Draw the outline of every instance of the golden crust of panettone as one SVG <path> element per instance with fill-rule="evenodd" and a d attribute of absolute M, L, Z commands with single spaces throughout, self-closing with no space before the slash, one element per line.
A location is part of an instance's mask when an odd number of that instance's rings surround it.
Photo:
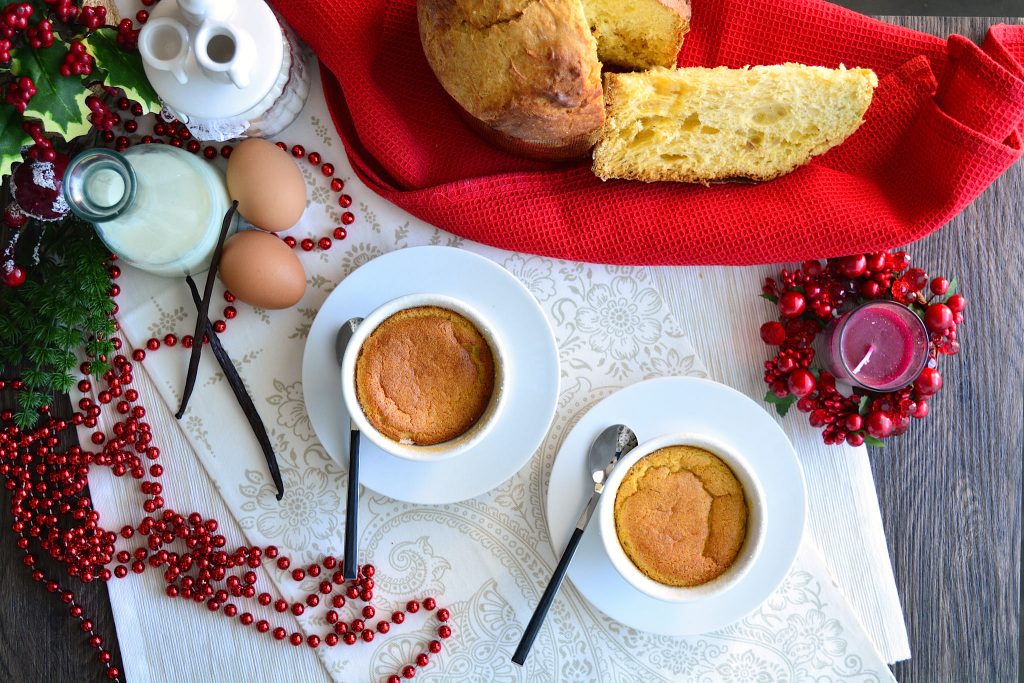
<path fill-rule="evenodd" d="M 420 36 L 427 60 L 446 92 L 487 138 L 512 152 L 544 158 L 568 158 L 586 153 L 597 139 L 604 120 L 603 94 L 595 43 L 579 0 L 419 0 L 417 7 Z"/>

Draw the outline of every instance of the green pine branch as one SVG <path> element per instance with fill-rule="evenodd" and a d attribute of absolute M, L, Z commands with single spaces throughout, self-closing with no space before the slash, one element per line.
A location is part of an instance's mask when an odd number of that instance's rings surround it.
<path fill-rule="evenodd" d="M 107 370 L 115 350 L 110 340 L 116 332 L 111 315 L 115 304 L 110 296 L 111 280 L 108 269 L 109 250 L 100 242 L 91 225 L 70 216 L 62 221 L 63 229 L 31 223 L 23 227 L 15 260 L 28 270 L 28 279 L 19 287 L 0 287 L 0 363 L 8 367 L 18 366 L 25 389 L 19 392 L 15 421 L 23 428 L 36 423 L 39 408 L 47 404 L 53 394 L 69 392 L 75 383 L 76 351 L 83 348 L 94 357 L 91 363 L 93 373 L 98 376 Z M 42 257 L 38 263 L 32 263 L 36 244 Z M 0 245 L 8 242 L 9 235 L 3 235 Z"/>

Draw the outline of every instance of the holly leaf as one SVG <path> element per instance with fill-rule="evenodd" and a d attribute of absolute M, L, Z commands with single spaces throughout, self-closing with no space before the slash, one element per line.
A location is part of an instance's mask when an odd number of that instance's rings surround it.
<path fill-rule="evenodd" d="M 868 415 L 868 411 L 872 401 L 871 397 L 867 395 L 862 395 L 858 407 L 858 414 L 864 416 Z"/>
<path fill-rule="evenodd" d="M 789 410 L 796 401 L 797 400 L 795 396 L 791 395 L 781 398 L 775 395 L 772 391 L 767 391 L 764 399 L 766 402 L 774 405 L 778 414 L 782 417 L 785 417 Z"/>
<path fill-rule="evenodd" d="M 877 438 L 865 433 L 863 436 L 865 444 L 873 447 L 882 448 L 886 447 L 883 440 Z"/>
<path fill-rule="evenodd" d="M 30 99 L 24 117 L 39 119 L 47 132 L 60 134 L 65 140 L 71 140 L 90 131 L 89 110 L 85 102 L 89 92 L 85 87 L 82 76 L 63 77 L 60 73 L 60 67 L 68 50 L 68 44 L 56 39 L 51 47 L 37 50 L 25 47 L 12 50 L 12 75 L 31 77 L 38 92 Z"/>
<path fill-rule="evenodd" d="M 778 297 L 772 294 L 765 293 L 760 294 L 761 298 L 765 299 L 773 303 L 778 303 Z"/>
<path fill-rule="evenodd" d="M 12 106 L 4 106 L 0 111 L 0 176 L 5 176 L 11 173 L 12 165 L 22 160 L 22 148 L 32 142 L 31 137 L 22 128 L 23 118 Z"/>
<path fill-rule="evenodd" d="M 136 51 L 128 51 L 119 46 L 116 41 L 116 30 L 111 28 L 102 28 L 95 31 L 83 41 L 89 54 L 93 56 L 97 68 L 104 72 L 103 81 L 105 85 L 122 89 L 127 97 L 140 103 L 145 113 L 160 112 L 161 106 L 157 94 L 147 79 L 140 54 Z"/>

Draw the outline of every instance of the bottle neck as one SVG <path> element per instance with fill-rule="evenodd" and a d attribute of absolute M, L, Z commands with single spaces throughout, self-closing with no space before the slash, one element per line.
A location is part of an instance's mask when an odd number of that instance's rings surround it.
<path fill-rule="evenodd" d="M 106 222 L 114 219 L 128 211 L 135 201 L 138 184 L 134 170 L 122 154 L 108 149 L 94 148 L 82 152 L 71 160 L 66 170 L 63 185 L 64 196 L 72 212 L 79 217 L 90 222 Z"/>

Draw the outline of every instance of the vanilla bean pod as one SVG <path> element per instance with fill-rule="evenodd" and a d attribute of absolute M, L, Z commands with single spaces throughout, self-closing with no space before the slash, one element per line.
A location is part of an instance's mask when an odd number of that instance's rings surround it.
<path fill-rule="evenodd" d="M 225 373 L 225 377 L 250 425 L 266 459 L 270 473 L 278 491 L 276 498 L 281 501 L 283 494 L 283 482 L 277 459 L 263 422 L 234 365 L 208 319 L 205 332 L 208 338 L 212 352 Z M 195 306 L 200 307 L 202 302 L 196 284 L 189 275 L 186 280 L 190 288 Z M 196 335 L 194 344 L 201 344 L 202 337 Z"/>
<path fill-rule="evenodd" d="M 207 325 L 209 309 L 213 288 L 222 254 L 225 240 L 233 217 L 238 205 L 237 199 L 232 204 L 225 214 L 217 244 L 212 256 L 194 333 L 195 343 L 191 352 L 184 391 L 179 409 L 175 416 L 179 421 L 184 414 L 195 385 L 203 344 L 202 345 L 203 332 Z"/>

